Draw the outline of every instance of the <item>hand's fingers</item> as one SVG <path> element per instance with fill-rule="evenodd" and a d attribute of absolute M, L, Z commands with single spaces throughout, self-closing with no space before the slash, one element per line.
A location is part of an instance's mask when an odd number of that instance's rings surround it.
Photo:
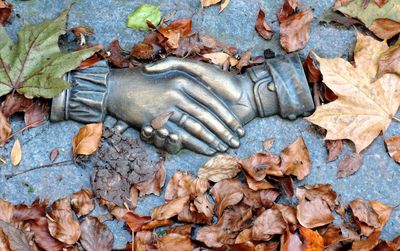
<path fill-rule="evenodd" d="M 150 126 L 143 126 L 141 130 L 141 139 L 145 142 L 151 144 L 153 143 L 154 139 L 154 129 Z"/>
<path fill-rule="evenodd" d="M 129 128 L 129 125 L 125 122 L 121 120 L 118 120 L 114 126 L 114 127 L 118 132 L 122 134 L 124 132 Z"/>
<path fill-rule="evenodd" d="M 233 131 L 237 133 L 240 137 L 244 136 L 245 132 L 243 127 L 241 123 L 234 113 L 228 109 L 220 99 L 202 87 L 204 86 L 194 84 L 189 86 L 191 87 L 185 88 L 185 92 L 190 96 L 196 100 L 201 103 L 206 107 L 214 112 L 218 118 L 219 118 Z"/>
<path fill-rule="evenodd" d="M 177 125 L 181 127 L 191 134 L 195 137 L 209 145 L 211 147 L 219 151 L 226 151 L 227 149 L 226 144 L 208 129 L 203 124 L 184 112 L 175 112 L 170 119 L 172 121 Z"/>
<path fill-rule="evenodd" d="M 173 133 L 168 136 L 165 144 L 165 148 L 168 152 L 172 154 L 176 154 L 178 152 L 182 149 L 182 144 L 179 136 L 178 135 Z"/>
<path fill-rule="evenodd" d="M 167 138 L 169 134 L 169 131 L 165 128 L 159 128 L 161 129 L 157 129 L 154 135 L 154 145 L 159 148 L 164 148 L 166 141 Z"/>
<path fill-rule="evenodd" d="M 217 151 L 206 143 L 195 137 L 182 128 L 178 127 L 178 126 L 171 122 L 168 122 L 166 126 L 170 132 L 174 132 L 174 134 L 179 135 L 180 140 L 183 147 L 192 151 L 197 152 L 201 154 L 208 155 L 212 155 L 216 153 Z"/>
<path fill-rule="evenodd" d="M 226 83 L 232 83 L 238 80 L 232 75 L 226 72 L 221 71 L 218 67 L 202 62 L 188 59 L 183 59 L 172 57 L 166 59 L 156 63 L 145 65 L 144 71 L 150 73 L 160 73 L 172 70 L 177 70 L 182 71 L 202 80 L 208 86 L 210 86 L 216 89 L 219 87 L 224 88 Z"/>
<path fill-rule="evenodd" d="M 230 146 L 236 148 L 240 146 L 239 138 L 234 135 L 225 125 L 210 112 L 198 105 L 190 101 L 186 101 L 178 105 L 178 108 L 182 110 L 185 113 L 189 114 L 195 118 L 204 125 L 214 134 L 221 140 Z M 190 132 L 195 136 L 201 139 L 203 138 L 200 135 L 204 133 L 204 126 L 201 127 L 196 124 L 200 123 L 193 123 L 193 120 L 183 121 L 184 116 L 179 116 L 182 114 L 178 113 L 172 116 L 173 121 L 178 121 L 177 125 L 178 124 L 184 125 L 186 130 Z"/>

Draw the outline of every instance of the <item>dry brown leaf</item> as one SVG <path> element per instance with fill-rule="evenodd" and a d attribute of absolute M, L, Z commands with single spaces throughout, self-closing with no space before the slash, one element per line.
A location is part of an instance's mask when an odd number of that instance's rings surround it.
<path fill-rule="evenodd" d="M 400 33 L 400 23 L 390 19 L 384 18 L 381 18 L 374 20 L 370 27 L 369 28 L 372 32 L 380 38 L 383 39 L 389 39 Z"/>
<path fill-rule="evenodd" d="M 152 230 L 159 227 L 165 226 L 169 226 L 173 224 L 174 222 L 172 220 L 168 219 L 164 220 L 157 220 L 151 221 L 147 223 L 143 224 L 143 225 L 140 230 L 143 231 L 147 231 Z"/>
<path fill-rule="evenodd" d="M 247 174 L 257 181 L 263 180 L 267 175 L 280 177 L 284 176 L 279 166 L 280 162 L 280 158 L 276 155 L 261 153 L 257 153 L 249 157 L 240 161 L 241 166 Z"/>
<path fill-rule="evenodd" d="M 51 236 L 48 229 L 48 222 L 46 218 L 45 217 L 41 217 L 32 221 L 30 224 L 30 228 L 33 233 L 35 239 L 34 240 L 36 245 L 40 248 L 46 251 L 63 251 L 63 249 L 66 245 Z"/>
<path fill-rule="evenodd" d="M 10 137 L 12 130 L 11 124 L 9 122 L 6 116 L 0 110 L 0 147 L 4 146 L 4 145 Z"/>
<path fill-rule="evenodd" d="M 388 49 L 388 50 L 381 54 L 378 65 L 378 71 L 377 75 L 378 77 L 382 76 L 386 73 L 391 73 L 396 74 L 400 77 L 400 40 L 399 42 L 393 46 Z"/>
<path fill-rule="evenodd" d="M 243 199 L 242 184 L 238 179 L 226 179 L 217 183 L 211 188 L 210 192 L 214 199 L 217 209 L 217 216 L 220 217 L 226 207 L 232 206 L 237 204 Z"/>
<path fill-rule="evenodd" d="M 213 205 L 209 204 L 208 205 L 209 201 L 207 199 L 206 203 L 208 203 L 202 208 L 198 207 L 203 211 L 198 210 L 194 203 L 189 201 L 184 205 L 183 211 L 178 214 L 178 221 L 182 222 L 198 224 L 204 224 L 208 225 L 211 224 L 213 216 L 213 212 L 207 209 L 207 206 L 211 206 L 213 210 Z"/>
<path fill-rule="evenodd" d="M 110 251 L 113 247 L 113 242 L 114 238 L 112 233 L 105 224 L 101 223 L 96 217 L 89 216 L 84 219 L 80 226 L 81 228 L 81 232 L 80 243 L 85 251 Z"/>
<path fill-rule="evenodd" d="M 336 160 L 342 151 L 344 145 L 342 140 L 325 140 L 325 145 L 328 150 L 328 153 L 327 162 L 330 162 Z"/>
<path fill-rule="evenodd" d="M 297 207 L 297 219 L 301 225 L 307 228 L 314 228 L 326 225 L 332 222 L 334 219 L 333 215 L 328 205 L 325 201 L 318 197 L 310 201 L 304 199 L 300 201 Z"/>
<path fill-rule="evenodd" d="M 10 203 L 4 200 L 0 199 L 0 220 L 1 220 L 7 223 L 11 223 L 13 219 L 14 212 L 14 208 L 13 204 Z"/>
<path fill-rule="evenodd" d="M 165 193 L 165 200 L 167 201 L 186 196 L 196 197 L 202 195 L 208 190 L 209 186 L 209 182 L 204 179 L 198 179 L 200 178 L 195 179 L 186 173 L 180 172 L 176 172 L 171 178 L 167 186 Z"/>
<path fill-rule="evenodd" d="M 363 156 L 359 154 L 355 153 L 354 153 L 344 157 L 339 163 L 338 167 L 337 176 L 338 178 L 342 178 L 347 177 L 357 172 L 363 163 Z"/>
<path fill-rule="evenodd" d="M 150 216 L 142 216 L 129 211 L 123 217 L 123 219 L 129 227 L 129 229 L 133 232 L 137 232 L 141 230 L 142 226 L 152 221 Z"/>
<path fill-rule="evenodd" d="M 72 151 L 74 156 L 81 154 L 84 155 L 90 155 L 94 153 L 98 148 L 99 147 L 102 135 L 102 131 L 103 125 L 102 123 L 97 123 L 93 124 L 90 124 L 83 126 L 75 136 L 73 139 L 72 144 Z"/>
<path fill-rule="evenodd" d="M 279 242 L 269 242 L 265 243 L 261 243 L 255 246 L 255 247 L 254 251 L 274 251 L 278 250 Z"/>
<path fill-rule="evenodd" d="M 66 198 L 55 201 L 53 204 L 51 212 L 49 212 L 48 227 L 49 232 L 51 236 L 60 241 L 66 244 L 71 245 L 75 244 L 79 240 L 81 233 L 80 227 L 78 221 L 74 219 L 74 216 L 71 210 L 70 204 Z"/>
<path fill-rule="evenodd" d="M 167 123 L 169 119 L 174 113 L 173 111 L 171 112 L 166 112 L 159 115 L 154 118 L 151 122 L 151 124 L 152 128 L 156 130 L 162 128 Z"/>
<path fill-rule="evenodd" d="M 137 188 L 133 185 L 132 185 L 130 189 L 130 196 L 129 200 L 131 205 L 130 205 L 133 209 L 137 207 L 137 201 L 139 196 L 139 192 Z"/>
<path fill-rule="evenodd" d="M 191 237 L 192 233 L 193 224 L 186 224 L 184 225 L 176 226 L 171 228 L 166 231 L 169 233 L 175 233 L 179 234 L 183 236 Z"/>
<path fill-rule="evenodd" d="M 388 49 L 386 42 L 380 42 L 372 38 L 358 33 L 355 51 L 355 67 L 350 63 L 341 58 L 330 59 L 318 58 L 320 64 L 324 82 L 338 97 L 338 99 L 328 104 L 317 107 L 316 113 L 306 119 L 324 128 L 327 130 L 326 139 L 334 140 L 341 139 L 349 139 L 355 143 L 357 154 L 364 149 L 383 131 L 387 129 L 399 106 L 400 102 L 400 77 L 393 74 L 386 74 L 377 80 L 374 80 L 377 72 L 379 58 L 382 53 Z"/>
<path fill-rule="evenodd" d="M 314 185 L 306 185 L 302 187 L 298 187 L 296 190 L 296 196 L 299 201 L 306 199 L 309 200 L 313 200 L 317 198 L 319 198 L 326 202 L 332 211 L 339 203 L 337 197 L 338 197 L 336 192 L 333 189 L 331 184 L 316 184 Z"/>
<path fill-rule="evenodd" d="M 300 227 L 299 230 L 300 233 L 304 242 L 303 249 L 305 251 L 324 251 L 324 239 L 320 236 L 318 232 L 302 227 Z"/>
<path fill-rule="evenodd" d="M 169 251 L 173 250 L 190 251 L 194 249 L 190 238 L 176 233 L 171 233 L 164 236 L 160 239 L 157 242 L 157 247 L 158 247 L 160 251 Z"/>
<path fill-rule="evenodd" d="M 308 150 L 306 146 L 302 137 L 299 137 L 290 145 L 283 150 L 280 155 L 281 161 L 281 168 L 282 172 L 286 175 L 292 175 L 296 176 L 298 180 L 304 179 L 310 172 L 311 162 Z"/>
<path fill-rule="evenodd" d="M 352 249 L 350 250 L 355 251 L 368 251 L 373 250 L 374 247 L 378 244 L 380 235 L 381 233 L 380 231 L 376 231 L 370 235 L 367 240 L 361 240 L 353 242 Z"/>
<path fill-rule="evenodd" d="M 287 226 L 291 227 L 292 226 L 297 226 L 298 220 L 297 222 L 296 212 L 296 208 L 294 207 L 289 206 L 280 204 L 275 204 L 274 207 L 278 209 L 281 213 L 287 225 Z"/>
<path fill-rule="evenodd" d="M 204 58 L 207 59 L 211 62 L 211 63 L 222 66 L 226 62 L 228 61 L 231 66 L 236 66 L 239 62 L 237 59 L 228 54 L 224 52 L 211 52 L 213 53 L 208 53 L 200 55 Z"/>
<path fill-rule="evenodd" d="M 243 68 L 250 65 L 251 53 L 251 51 L 247 50 L 249 51 L 246 51 L 242 54 L 238 63 L 236 66 L 236 67 L 238 70 L 239 71 L 243 70 L 241 69 Z"/>
<path fill-rule="evenodd" d="M 24 232 L 10 224 L 0 220 L 0 250 L 5 251 L 15 251 L 19 250 L 23 251 L 28 250 L 26 251 L 31 250 L 27 237 Z"/>
<path fill-rule="evenodd" d="M 235 244 L 245 243 L 246 242 L 252 240 L 252 229 L 250 228 L 248 229 L 246 229 L 239 233 L 235 240 Z"/>
<path fill-rule="evenodd" d="M 153 208 L 152 211 L 151 219 L 154 220 L 163 220 L 171 218 L 177 215 L 183 211 L 185 205 L 189 200 L 189 196 L 179 198 L 175 199 L 168 202 L 163 205 Z"/>
<path fill-rule="evenodd" d="M 36 220 L 45 217 L 47 205 L 48 204 L 47 200 L 44 200 L 43 202 L 38 199 L 37 199 L 29 206 L 22 204 L 15 206 L 13 218 L 13 222 L 20 222 L 28 220 Z"/>
<path fill-rule="evenodd" d="M 15 139 L 17 140 L 15 141 L 11 151 L 11 161 L 12 165 L 17 166 L 21 162 L 22 158 L 22 150 L 21 145 L 19 139 Z"/>
<path fill-rule="evenodd" d="M 296 9 L 300 8 L 300 4 L 299 4 L 298 0 L 285 0 L 283 5 L 281 9 L 279 11 L 277 15 L 279 22 L 283 21 L 291 15 L 294 14 Z"/>
<path fill-rule="evenodd" d="M 224 179 L 229 179 L 235 177 L 240 171 L 240 163 L 235 157 L 228 155 L 222 154 L 224 155 L 218 155 L 214 157 L 208 161 L 200 168 L 198 173 L 198 177 L 203 179 L 207 179 L 214 182 L 218 182 Z"/>
<path fill-rule="evenodd" d="M 53 162 L 55 161 L 59 154 L 59 150 L 56 148 L 54 148 L 50 153 L 49 159 Z"/>
<path fill-rule="evenodd" d="M 269 40 L 272 38 L 273 34 L 272 28 L 269 26 L 265 18 L 265 14 L 263 10 L 260 9 L 256 20 L 255 27 L 256 31 L 258 32 L 260 36 L 267 40 Z"/>
<path fill-rule="evenodd" d="M 156 243 L 156 235 L 149 231 L 142 231 L 140 232 L 139 232 L 135 235 L 134 246 L 126 249 L 124 250 L 129 251 L 133 251 L 131 250 L 140 251 L 155 251 L 157 250 Z"/>
<path fill-rule="evenodd" d="M 156 194 L 154 195 L 159 196 L 161 193 L 163 185 L 164 187 L 166 176 L 166 171 L 164 166 L 161 162 L 161 166 L 160 168 L 154 175 L 151 179 L 135 184 L 136 187 L 140 193 L 140 197 L 151 194 Z"/>
<path fill-rule="evenodd" d="M 322 232 L 321 235 L 323 239 L 323 244 L 324 242 L 325 247 L 330 247 L 328 246 L 334 245 L 341 241 L 343 239 L 341 233 L 341 228 L 334 225 L 330 225 L 324 230 L 320 232 Z"/>
<path fill-rule="evenodd" d="M 108 61 L 114 66 L 118 68 L 125 68 L 129 66 L 129 60 L 127 56 L 123 55 L 122 50 L 120 46 L 120 44 L 118 40 L 115 40 L 111 42 L 109 46 L 109 54 L 110 54 L 107 58 Z"/>
<path fill-rule="evenodd" d="M 132 47 L 131 51 L 130 56 L 138 60 L 147 60 L 152 59 L 155 55 L 152 45 L 144 43 L 139 43 Z M 159 128 L 161 128 L 160 126 Z"/>
<path fill-rule="evenodd" d="M 172 49 L 176 49 L 179 47 L 181 38 L 187 36 L 191 33 L 192 24 L 192 20 L 190 19 L 178 19 L 165 26 L 161 26 L 158 30 L 159 34 L 160 33 L 167 39 L 166 44 L 168 48 Z"/>
<path fill-rule="evenodd" d="M 39 126 L 42 123 L 47 120 L 49 113 L 50 108 L 48 104 L 49 103 L 47 103 L 43 101 L 39 100 L 35 102 L 25 110 L 24 119 L 25 123 L 25 127 L 26 126 L 31 128 Z"/>
<path fill-rule="evenodd" d="M 280 21 L 280 42 L 283 48 L 287 52 L 291 52 L 302 49 L 305 47 L 309 39 L 309 29 L 311 22 L 313 18 L 313 14 L 311 9 L 307 9 L 309 10 L 304 10 L 290 16 Z"/>
<path fill-rule="evenodd" d="M 303 251 L 302 247 L 303 243 L 301 241 L 299 237 L 296 233 L 292 233 L 287 229 L 281 237 L 281 246 L 280 251 Z"/>
<path fill-rule="evenodd" d="M 217 4 L 221 2 L 221 0 L 200 0 L 201 5 L 203 8 L 206 7 Z"/>
<path fill-rule="evenodd" d="M 303 63 L 303 68 L 307 78 L 308 82 L 313 84 L 317 84 L 322 80 L 322 76 L 320 71 L 318 67 L 316 66 L 313 58 L 311 56 L 311 52 L 313 51 L 310 51 L 307 56 L 306 60 Z"/>
<path fill-rule="evenodd" d="M 271 189 L 275 188 L 272 184 L 265 180 L 257 181 L 250 176 L 246 174 L 245 173 L 246 179 L 246 181 L 250 189 L 254 190 L 255 191 L 263 190 L 267 189 Z"/>
<path fill-rule="evenodd" d="M 2 26 L 9 20 L 11 16 L 12 10 L 13 5 L 3 0 L 1 0 L 0 3 L 0 25 Z"/>
<path fill-rule="evenodd" d="M 385 139 L 385 143 L 389 154 L 393 159 L 395 161 L 400 164 L 400 136 L 393 136 L 393 137 Z"/>
<path fill-rule="evenodd" d="M 286 228 L 286 223 L 279 209 L 267 209 L 259 216 L 255 219 L 254 224 L 252 228 L 252 239 L 257 240 L 269 241 L 273 235 L 278 234 L 283 234 Z"/>
<path fill-rule="evenodd" d="M 275 139 L 273 138 L 269 138 L 265 140 L 261 143 L 263 143 L 263 147 L 264 151 L 269 151 L 272 147 L 274 143 Z"/>
<path fill-rule="evenodd" d="M 82 189 L 82 190 L 73 194 L 71 200 L 71 206 L 74 211 L 78 217 L 80 217 L 88 214 L 94 209 L 95 205 L 93 198 L 93 192 L 87 189 Z"/>

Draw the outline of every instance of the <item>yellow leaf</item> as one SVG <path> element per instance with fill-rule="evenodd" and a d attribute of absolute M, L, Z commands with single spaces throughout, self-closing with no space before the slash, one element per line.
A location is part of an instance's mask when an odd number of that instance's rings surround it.
<path fill-rule="evenodd" d="M 11 151 L 11 161 L 12 165 L 16 166 L 19 165 L 20 162 L 22 158 L 22 153 L 20 141 L 17 139 L 14 144 Z"/>
<path fill-rule="evenodd" d="M 203 7 L 207 7 L 213 5 L 214 5 L 221 2 L 221 0 L 200 0 L 202 8 Z"/>
<path fill-rule="evenodd" d="M 239 61 L 235 58 L 226 53 L 222 52 L 216 52 L 212 53 L 209 53 L 201 55 L 205 58 L 210 60 L 213 64 L 222 65 L 228 60 L 229 60 L 230 65 L 233 66 L 237 65 Z"/>
<path fill-rule="evenodd" d="M 100 144 L 102 134 L 102 130 L 103 126 L 102 123 L 97 123 L 93 124 L 89 124 L 82 127 L 74 138 L 72 142 L 72 147 L 73 155 L 75 156 L 80 154 L 85 155 L 90 155 L 95 152 L 98 148 Z"/>
<path fill-rule="evenodd" d="M 380 57 L 388 48 L 385 41 L 380 42 L 370 37 L 358 34 L 354 55 L 355 59 L 355 66 L 341 58 L 327 59 L 318 57 L 324 82 L 338 97 L 338 99 L 330 103 L 318 107 L 313 115 L 305 119 L 326 129 L 327 131 L 326 139 L 330 140 L 349 139 L 355 143 L 357 154 L 364 149 L 383 131 L 387 129 L 397 110 L 400 104 L 400 77 L 394 74 L 385 74 L 378 79 L 375 78 L 377 71 Z"/>

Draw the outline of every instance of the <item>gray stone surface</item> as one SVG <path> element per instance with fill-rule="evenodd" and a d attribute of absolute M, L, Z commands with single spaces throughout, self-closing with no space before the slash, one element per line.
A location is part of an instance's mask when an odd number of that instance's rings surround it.
<path fill-rule="evenodd" d="M 279 54 L 283 53 L 279 46 L 278 34 L 270 41 L 262 40 L 254 30 L 254 23 L 260 6 L 266 11 L 267 18 L 277 34 L 279 29 L 275 14 L 283 1 L 267 0 L 233 0 L 223 13 L 218 14 L 218 7 L 201 9 L 198 0 L 131 1 L 119 0 L 80 0 L 73 6 L 69 19 L 69 26 L 86 25 L 93 28 L 95 32 L 95 39 L 106 46 L 114 39 L 119 39 L 126 50 L 143 38 L 144 33 L 124 28 L 127 15 L 143 2 L 160 5 L 164 15 L 176 9 L 176 18 L 182 17 L 193 18 L 193 29 L 212 35 L 229 44 L 236 46 L 242 51 L 250 49 L 256 54 L 261 54 L 265 48 L 270 48 Z M 364 151 L 364 164 L 355 175 L 342 179 L 336 179 L 337 161 L 327 164 L 325 160 L 327 156 L 322 135 L 318 134 L 309 123 L 302 119 L 291 122 L 275 117 L 256 119 L 246 126 L 247 135 L 242 139 L 242 147 L 229 152 L 241 158 L 262 150 L 261 140 L 272 137 L 276 139 L 271 152 L 277 154 L 299 136 L 303 136 L 312 158 L 312 173 L 299 184 L 314 183 L 330 183 L 339 194 L 342 202 L 347 203 L 352 199 L 359 197 L 372 200 L 378 200 L 395 207 L 400 204 L 399 182 L 400 168 L 387 154 L 383 139 L 400 133 L 400 125 L 393 122 L 388 131 Z M 48 123 L 17 135 L 21 141 L 23 150 L 23 159 L 19 167 L 13 167 L 9 164 L 0 166 L 0 197 L 16 203 L 24 202 L 29 203 L 37 197 L 53 200 L 67 196 L 80 189 L 90 187 L 89 178 L 91 170 L 77 167 L 71 163 L 37 170 L 6 180 L 5 175 L 16 173 L 35 167 L 48 164 L 50 151 L 54 148 L 60 149 L 60 155 L 55 162 L 71 161 L 71 139 L 81 125 L 74 122 Z M 334 0 L 315 1 L 311 0 L 303 0 L 301 6 L 313 8 L 315 18 L 311 27 L 311 37 L 307 47 L 300 52 L 302 58 L 311 50 L 324 57 L 346 57 L 353 48 L 355 33 L 353 29 L 348 30 L 319 24 L 317 18 L 328 8 L 333 5 Z M 37 0 L 25 1 L 9 0 L 15 7 L 15 13 L 7 29 L 14 37 L 24 22 L 36 23 L 46 18 L 55 18 L 71 1 Z M 198 168 L 209 158 L 188 152 L 183 152 L 177 156 L 170 156 L 165 165 L 168 172 L 168 178 L 177 170 L 186 170 L 196 174 Z M 391 239 L 400 233 L 400 211 L 397 206 L 383 232 L 383 238 Z M 122 222 L 108 223 L 115 235 L 115 247 L 123 247 L 130 238 L 130 234 L 124 230 Z M 152 207 L 162 203 L 163 199 L 155 196 L 149 196 L 140 200 L 137 212 L 141 214 L 149 214 Z M 9 155 L 14 139 L 0 150 L 0 155 L 10 163 Z M 11 120 L 15 130 L 24 126 L 20 118 Z M 352 152 L 353 146 L 347 143 L 345 153 Z M 155 149 L 149 146 L 147 151 L 156 157 Z M 137 131 L 129 130 L 127 134 L 137 137 Z M 95 211 L 101 215 L 101 208 Z"/>

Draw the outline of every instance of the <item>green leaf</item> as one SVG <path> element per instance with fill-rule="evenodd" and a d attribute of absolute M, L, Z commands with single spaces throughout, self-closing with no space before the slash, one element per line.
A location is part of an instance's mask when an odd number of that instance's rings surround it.
<path fill-rule="evenodd" d="M 26 25 L 19 31 L 17 45 L 10 40 L 3 27 L 0 27 L 0 96 L 4 95 L 13 90 L 15 90 L 29 98 L 35 97 L 52 98 L 70 86 L 62 78 L 65 73 L 78 67 L 82 61 L 88 58 L 101 48 L 94 47 L 74 52 L 66 53 L 62 53 L 59 48 L 58 43 L 59 36 L 65 33 L 68 10 L 66 10 L 57 18 L 53 20 L 46 20 L 39 24 L 33 25 Z"/>
<path fill-rule="evenodd" d="M 363 22 L 369 28 L 373 22 L 377 19 L 384 18 L 390 19 L 397 22 L 400 22 L 400 0 L 394 0 L 388 1 L 381 9 L 374 1 L 370 1 L 366 8 L 363 7 L 363 0 L 355 0 L 344 6 L 338 7 L 340 8 L 336 9 L 343 13 L 352 17 L 357 18 Z"/>
<path fill-rule="evenodd" d="M 155 26 L 156 26 L 160 23 L 161 19 L 161 15 L 160 8 L 157 6 L 146 4 L 142 4 L 142 5 L 138 7 L 135 11 L 130 14 L 127 19 L 127 27 L 134 29 L 143 30 L 149 30 L 149 28 L 146 22 L 147 20 L 151 23 Z"/>

